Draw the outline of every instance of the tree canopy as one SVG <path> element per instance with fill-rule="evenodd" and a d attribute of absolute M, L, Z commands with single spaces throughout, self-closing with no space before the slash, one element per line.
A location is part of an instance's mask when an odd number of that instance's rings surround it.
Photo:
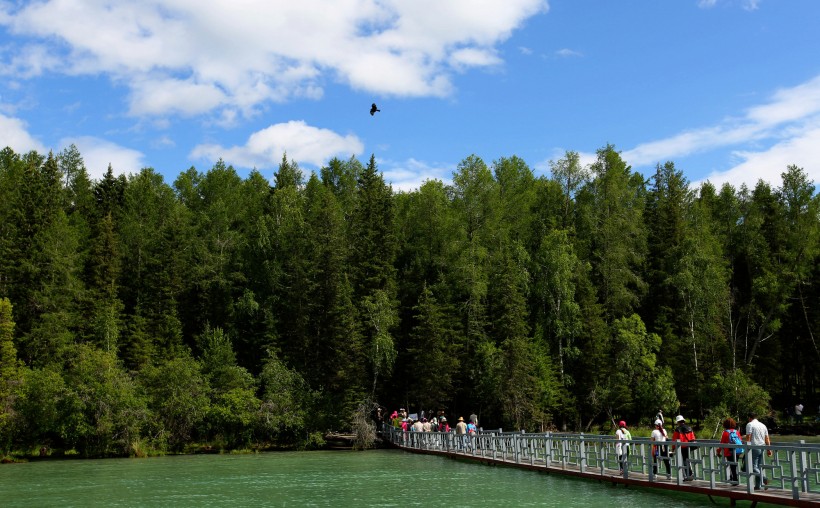
<path fill-rule="evenodd" d="M 616 418 L 648 422 L 659 408 L 696 419 L 742 416 L 744 410 L 820 403 L 820 200 L 804 169 L 785 167 L 780 185 L 693 187 L 672 161 L 658 166 L 649 180 L 633 170 L 612 145 L 606 145 L 587 169 L 574 151 L 551 163 L 551 176 L 536 176 L 526 162 L 514 156 L 489 163 L 472 154 L 459 163 L 450 184 L 432 179 L 413 192 L 394 192 L 371 156 L 368 162 L 333 159 L 317 173 L 306 175 L 286 155 L 272 178 L 253 170 L 245 179 L 221 160 L 205 172 L 189 167 L 170 186 L 154 168 L 116 177 L 111 166 L 100 180 L 90 180 L 80 153 L 73 145 L 57 155 L 0 151 L 0 441 L 3 451 L 43 446 L 93 456 L 134 454 L 147 447 L 176 452 L 195 442 L 230 447 L 255 445 L 308 446 L 326 431 L 349 429 L 356 409 L 369 399 L 392 411 L 400 406 L 455 417 L 476 412 L 485 427 L 587 430 Z"/>

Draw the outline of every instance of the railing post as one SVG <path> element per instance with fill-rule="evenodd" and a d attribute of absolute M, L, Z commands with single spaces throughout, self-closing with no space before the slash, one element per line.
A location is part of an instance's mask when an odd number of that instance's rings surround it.
<path fill-rule="evenodd" d="M 792 498 L 796 500 L 799 499 L 800 486 L 798 486 L 802 481 L 800 471 L 801 469 L 798 465 L 798 456 L 797 451 L 793 450 L 788 453 L 789 457 L 790 469 L 791 482 Z"/>
<path fill-rule="evenodd" d="M 650 482 L 655 482 L 655 470 L 653 448 L 653 444 L 650 442 L 649 446 L 648 444 L 649 453 L 644 455 L 647 469 L 648 473 L 648 477 Z M 644 449 L 644 444 L 641 444 L 642 454 Z M 660 466 L 660 464 L 657 465 Z"/>
<path fill-rule="evenodd" d="M 715 488 L 715 475 L 716 471 L 715 466 L 715 456 L 716 448 L 710 446 L 708 456 L 710 475 L 710 488 L 713 489 Z"/>
<path fill-rule="evenodd" d="M 641 442 L 640 447 L 640 451 L 641 457 L 642 459 L 646 457 L 646 444 Z M 643 474 L 647 474 L 647 462 L 644 460 L 640 460 L 641 468 L 641 473 Z M 651 446 L 650 449 L 651 451 Z"/>
<path fill-rule="evenodd" d="M 746 466 L 747 488 L 747 493 L 751 494 L 755 489 L 756 476 L 753 470 L 752 465 L 752 449 L 748 447 L 745 456 Z"/>
<path fill-rule="evenodd" d="M 580 433 L 579 456 L 579 469 L 582 474 L 586 472 L 587 461 L 586 456 L 586 448 L 584 438 L 584 433 Z"/>
<path fill-rule="evenodd" d="M 514 448 L 514 461 L 516 464 L 520 463 L 520 444 L 519 435 L 520 434 L 517 433 L 513 434 Z"/>
<path fill-rule="evenodd" d="M 809 485 L 808 480 L 809 470 L 810 462 L 809 464 L 808 456 L 805 450 L 805 440 L 800 440 L 800 474 L 801 492 L 809 492 Z"/>
<path fill-rule="evenodd" d="M 676 463 L 675 461 L 676 473 L 676 482 L 678 485 L 682 485 L 683 476 L 685 472 L 685 466 L 682 462 L 682 455 L 680 446 L 676 446 L 675 451 Z"/>
<path fill-rule="evenodd" d="M 566 469 L 567 463 L 567 443 L 566 439 L 561 439 L 561 452 L 562 456 L 561 457 L 562 469 Z"/>
<path fill-rule="evenodd" d="M 546 467 L 550 467 L 552 460 L 552 438 L 551 432 L 547 432 L 545 436 L 545 463 Z"/>

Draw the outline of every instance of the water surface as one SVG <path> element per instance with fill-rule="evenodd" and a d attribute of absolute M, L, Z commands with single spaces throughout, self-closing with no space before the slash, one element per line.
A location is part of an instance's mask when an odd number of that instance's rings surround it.
<path fill-rule="evenodd" d="M 0 503 L 4 506 L 197 506 L 360 507 L 364 506 L 395 507 L 419 506 L 452 507 L 546 506 L 551 507 L 583 506 L 612 508 L 641 506 L 688 507 L 703 506 L 709 502 L 706 497 L 613 486 L 609 483 L 585 480 L 506 467 L 490 466 L 440 457 L 414 454 L 393 450 L 374 450 L 365 452 L 339 451 L 317 452 L 276 452 L 248 455 L 207 455 L 163 457 L 142 459 L 54 460 L 0 466 Z"/>

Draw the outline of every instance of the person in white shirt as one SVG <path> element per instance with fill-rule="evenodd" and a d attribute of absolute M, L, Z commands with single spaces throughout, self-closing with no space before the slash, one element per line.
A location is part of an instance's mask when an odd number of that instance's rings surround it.
<path fill-rule="evenodd" d="M 616 445 L 616 453 L 618 457 L 619 467 L 620 471 L 623 472 L 624 466 L 628 464 L 629 450 L 630 446 L 630 442 L 622 443 L 620 441 L 631 441 L 632 437 L 630 432 L 627 428 L 625 421 L 621 420 L 618 425 L 619 428 L 616 432 L 616 436 L 618 441 Z"/>
<path fill-rule="evenodd" d="M 796 423 L 802 423 L 803 419 L 803 411 L 804 407 L 801 403 L 797 403 L 799 404 L 795 405 L 794 411 Z"/>
<path fill-rule="evenodd" d="M 757 420 L 757 415 L 754 413 L 749 413 L 749 421 L 746 426 L 746 434 L 744 438 L 746 442 L 754 446 L 770 446 L 771 444 L 768 432 L 766 425 Z M 755 488 L 759 489 L 768 483 L 762 468 L 763 458 L 763 448 L 753 448 L 751 452 L 753 473 L 755 474 Z M 768 456 L 772 456 L 772 449 L 766 450 Z"/>
<path fill-rule="evenodd" d="M 663 427 L 663 422 L 661 419 L 657 419 L 654 423 L 655 427 L 651 434 L 651 440 L 654 442 L 653 447 L 653 473 L 658 474 L 658 462 L 663 461 L 664 462 L 667 478 L 671 478 L 671 467 L 667 444 L 664 443 L 667 441 L 668 435 L 666 431 Z"/>

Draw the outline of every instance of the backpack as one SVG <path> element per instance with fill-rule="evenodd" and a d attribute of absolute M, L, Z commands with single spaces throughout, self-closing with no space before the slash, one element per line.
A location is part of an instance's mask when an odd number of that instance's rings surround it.
<path fill-rule="evenodd" d="M 729 429 L 729 442 L 733 444 L 742 445 L 742 442 L 740 438 L 735 429 Z M 738 446 L 735 450 L 738 455 L 743 454 L 743 448 Z"/>
<path fill-rule="evenodd" d="M 691 442 L 696 440 L 696 437 L 693 432 L 691 428 L 687 425 L 683 424 L 677 430 L 680 442 L 685 443 Z M 688 448 L 693 451 L 698 449 L 698 445 L 692 445 Z M 682 448 L 686 448 L 688 446 L 682 446 Z"/>

